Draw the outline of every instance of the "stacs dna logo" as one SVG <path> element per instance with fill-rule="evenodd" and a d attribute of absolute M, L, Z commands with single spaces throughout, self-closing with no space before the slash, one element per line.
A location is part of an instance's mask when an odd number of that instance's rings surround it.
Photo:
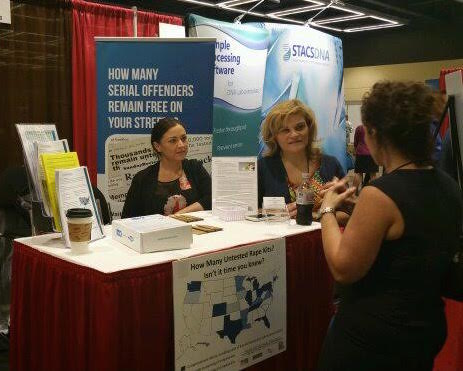
<path fill-rule="evenodd" d="M 290 46 L 289 44 L 285 44 L 282 46 L 283 54 L 283 60 L 285 61 L 289 61 L 291 56 L 291 51 Z"/>
<path fill-rule="evenodd" d="M 330 59 L 329 50 L 325 48 L 316 46 L 309 45 L 291 44 L 283 44 L 282 47 L 283 55 L 282 57 L 283 61 L 288 62 L 291 58 L 293 61 L 304 62 L 310 62 L 314 61 L 324 63 L 329 63 Z"/>

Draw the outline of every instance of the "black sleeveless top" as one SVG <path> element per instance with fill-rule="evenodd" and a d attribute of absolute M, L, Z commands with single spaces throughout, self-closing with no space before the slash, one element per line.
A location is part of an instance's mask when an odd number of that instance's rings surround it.
<path fill-rule="evenodd" d="M 199 198 L 196 189 L 192 187 L 185 175 L 172 181 L 166 182 L 157 181 L 157 185 L 155 192 L 156 197 L 153 201 L 154 208 L 153 213 L 165 215 L 167 216 L 175 213 L 193 203 Z"/>
<path fill-rule="evenodd" d="M 458 186 L 453 179 L 437 169 L 400 169 L 369 183 L 391 198 L 400 211 L 404 220 L 404 233 L 399 239 L 383 241 L 375 262 L 364 278 L 350 285 L 341 286 L 340 291 L 341 300 L 338 308 L 337 319 L 339 328 L 354 342 L 360 346 L 382 354 L 391 354 L 408 356 L 437 353 L 445 341 L 446 333 L 446 324 L 440 290 L 442 280 L 448 269 L 452 257 L 458 246 L 461 227 L 462 202 Z"/>

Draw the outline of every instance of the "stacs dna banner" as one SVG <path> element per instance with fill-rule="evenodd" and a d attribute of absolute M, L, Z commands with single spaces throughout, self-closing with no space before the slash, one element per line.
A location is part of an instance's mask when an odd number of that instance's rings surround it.
<path fill-rule="evenodd" d="M 249 23 L 257 29 L 267 30 L 269 34 L 269 46 L 265 72 L 264 88 L 262 104 L 262 121 L 274 105 L 285 100 L 296 98 L 308 105 L 315 113 L 319 126 L 318 133 L 322 143 L 323 152 L 336 157 L 345 168 L 346 162 L 345 107 L 343 85 L 343 64 L 342 43 L 340 39 L 313 29 L 301 26 L 269 23 Z M 259 143 L 259 155 L 261 155 L 265 146 L 260 138 Z"/>
<path fill-rule="evenodd" d="M 218 21 L 191 14 L 189 20 L 189 36 L 208 37 L 216 37 L 215 52 L 215 67 L 213 121 L 213 156 L 256 156 L 258 147 L 258 136 L 261 117 L 261 109 L 268 41 L 268 33 L 265 29 Z"/>

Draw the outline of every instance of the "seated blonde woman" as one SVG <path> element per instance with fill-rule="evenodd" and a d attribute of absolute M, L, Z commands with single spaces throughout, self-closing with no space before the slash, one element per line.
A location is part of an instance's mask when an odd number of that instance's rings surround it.
<path fill-rule="evenodd" d="M 309 173 L 311 187 L 314 191 L 315 201 L 314 211 L 316 212 L 320 207 L 323 196 L 324 185 L 329 182 L 335 177 L 340 178 L 344 177 L 345 173 L 337 159 L 331 156 L 324 155 L 316 145 L 317 131 L 317 123 L 313 111 L 297 99 L 293 99 L 277 104 L 268 114 L 262 126 L 261 133 L 267 148 L 263 158 L 258 161 L 258 180 L 259 206 L 261 208 L 263 197 L 284 197 L 291 217 L 296 217 L 296 190 L 302 180 L 302 173 Z"/>

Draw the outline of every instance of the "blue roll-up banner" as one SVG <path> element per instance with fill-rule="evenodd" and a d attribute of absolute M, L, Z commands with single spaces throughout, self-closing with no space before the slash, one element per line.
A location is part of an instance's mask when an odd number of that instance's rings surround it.
<path fill-rule="evenodd" d="M 274 105 L 285 100 L 296 98 L 308 105 L 315 113 L 319 126 L 318 134 L 322 144 L 323 152 L 335 156 L 344 167 L 346 163 L 345 106 L 343 86 L 343 58 L 342 43 L 339 38 L 326 34 L 308 27 L 293 25 L 266 23 L 249 23 L 258 29 L 268 30 L 270 38 L 265 73 L 265 79 L 262 106 L 262 120 Z M 259 144 L 259 154 L 264 149 L 264 145 L 260 139 Z"/>
<path fill-rule="evenodd" d="M 210 171 L 213 104 L 215 40 L 202 38 L 172 39 L 148 38 L 96 38 L 97 84 L 97 157 L 98 187 L 102 190 L 110 204 L 114 218 L 119 217 L 133 176 L 142 169 L 155 162 L 155 158 L 151 150 L 150 135 L 151 130 L 162 117 L 175 117 L 185 124 L 188 135 L 189 145 L 188 158 L 196 158 L 201 160 Z"/>
<path fill-rule="evenodd" d="M 268 32 L 264 29 L 214 20 L 195 15 L 189 15 L 189 36 L 212 37 L 216 38 L 215 51 L 215 68 L 213 135 L 213 155 L 222 157 L 243 156 L 257 156 L 259 126 L 261 118 L 262 93 L 263 89 L 268 42 Z"/>

